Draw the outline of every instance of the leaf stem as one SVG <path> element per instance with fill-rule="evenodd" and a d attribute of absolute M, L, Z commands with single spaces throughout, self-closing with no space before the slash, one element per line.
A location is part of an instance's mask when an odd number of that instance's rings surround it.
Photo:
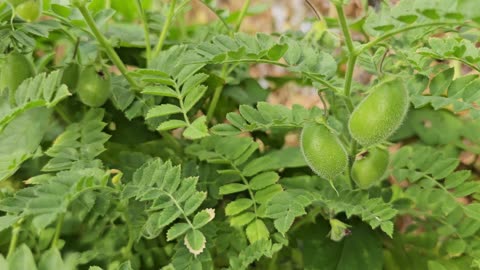
<path fill-rule="evenodd" d="M 145 39 L 146 53 L 146 59 L 147 65 L 148 67 L 151 60 L 151 45 L 149 27 L 148 20 L 145 13 L 141 0 L 136 0 L 136 4 L 143 26 L 144 35 Z"/>
<path fill-rule="evenodd" d="M 246 178 L 241 171 L 234 163 L 230 161 L 230 166 L 236 171 L 237 171 L 241 179 L 245 186 L 247 186 L 247 190 L 250 196 L 254 203 L 253 202 L 254 211 L 256 218 L 258 217 L 257 212 L 257 208 L 255 198 L 252 189 L 250 188 L 248 180 Z"/>
<path fill-rule="evenodd" d="M 224 87 L 224 82 L 220 83 L 215 89 L 215 91 L 207 112 L 207 122 L 211 120 L 213 116 L 220 97 Z M 223 64 L 222 68 L 221 77 L 222 80 L 226 80 L 225 79 L 228 73 L 227 71 L 228 67 L 227 64 Z"/>
<path fill-rule="evenodd" d="M 165 193 L 171 200 L 175 205 L 185 219 L 189 226 L 192 230 L 195 229 L 195 228 L 190 220 L 186 214 L 184 210 L 179 204 L 175 198 L 169 193 L 165 192 Z"/>
<path fill-rule="evenodd" d="M 200 3 L 201 3 L 205 6 L 212 12 L 213 12 L 225 27 L 230 35 L 231 34 L 233 33 L 233 31 L 230 25 L 226 22 L 224 18 L 223 18 L 214 10 L 212 6 L 208 5 L 204 0 L 201 0 Z"/>
<path fill-rule="evenodd" d="M 13 225 L 12 233 L 12 237 L 10 242 L 8 251 L 7 255 L 7 259 L 8 258 L 12 255 L 16 248 L 20 231 L 21 227 L 20 226 L 21 220 L 19 221 Z"/>
<path fill-rule="evenodd" d="M 348 109 L 350 113 L 353 111 L 354 107 L 350 95 L 351 97 L 351 90 L 353 79 L 353 75 L 357 58 L 358 57 L 354 54 L 350 54 L 347 65 L 347 69 L 345 77 L 344 92 L 344 94 L 346 98 L 346 104 Z"/>
<path fill-rule="evenodd" d="M 61 213 L 58 218 L 55 230 L 55 233 L 53 239 L 51 243 L 51 248 L 55 248 L 57 245 L 58 241 L 60 237 L 61 232 L 64 221 L 65 213 Z"/>
<path fill-rule="evenodd" d="M 211 120 L 214 114 L 220 97 L 224 87 L 225 83 L 221 83 L 223 84 L 218 85 L 215 89 L 213 97 L 208 109 L 207 114 L 207 122 Z M 235 32 L 238 32 L 248 9 L 251 0 L 246 0 L 243 5 L 239 16 L 235 26 Z M 227 62 L 222 65 L 222 69 L 220 78 L 221 78 L 224 82 L 229 73 Z M 230 36 L 233 36 L 234 32 L 230 31 Z"/>
<path fill-rule="evenodd" d="M 130 76 L 126 67 L 118 55 L 102 33 L 100 32 L 93 19 L 90 13 L 85 5 L 79 5 L 77 6 L 84 19 L 87 24 L 100 44 L 105 50 L 111 61 L 115 64 L 122 74 L 133 88 L 138 91 L 140 87 L 134 79 Z"/>
<path fill-rule="evenodd" d="M 351 88 L 353 79 L 353 75 L 358 53 L 356 52 L 354 47 L 353 42 L 348 26 L 346 17 L 342 6 L 338 4 L 335 6 L 338 14 L 338 19 L 342 30 L 349 54 L 348 56 L 347 69 L 345 77 L 344 90 L 344 95 L 346 98 L 347 107 L 350 112 L 352 112 L 354 107 L 350 97 L 351 93 Z"/>
<path fill-rule="evenodd" d="M 171 1 L 168 13 L 167 18 L 164 24 L 157 44 L 154 51 L 153 57 L 159 56 L 158 55 L 162 49 L 168 31 L 173 17 L 175 13 L 175 8 L 177 0 L 171 0 Z"/>
<path fill-rule="evenodd" d="M 357 55 L 359 55 L 370 48 L 395 35 L 404 32 L 416 29 L 425 27 L 440 26 L 447 26 L 451 25 L 453 26 L 457 26 L 460 24 L 457 22 L 433 22 L 431 23 L 426 23 L 408 26 L 406 27 L 391 31 L 361 46 L 357 52 Z"/>
<path fill-rule="evenodd" d="M 240 27 L 248 9 L 251 0 L 246 0 L 243 5 L 239 16 L 235 26 L 235 32 L 238 32 L 240 28 Z"/>
<path fill-rule="evenodd" d="M 332 90 L 338 94 L 343 94 L 341 89 L 333 85 L 329 82 L 324 79 L 317 76 L 313 74 L 304 73 L 304 75 L 317 82 Z"/>
<path fill-rule="evenodd" d="M 347 47 L 350 54 L 355 54 L 354 51 L 354 47 L 352 38 L 350 33 L 349 30 L 345 14 L 342 5 L 338 4 L 335 7 L 337 11 L 339 23 L 340 23 L 341 29 L 343 33 Z"/>
<path fill-rule="evenodd" d="M 191 125 L 190 121 L 188 117 L 187 112 L 185 109 L 183 98 L 180 90 L 177 85 L 176 87 L 175 85 L 175 91 L 177 92 L 178 96 L 179 104 L 182 111 L 182 113 L 186 122 L 188 125 L 189 126 Z"/>

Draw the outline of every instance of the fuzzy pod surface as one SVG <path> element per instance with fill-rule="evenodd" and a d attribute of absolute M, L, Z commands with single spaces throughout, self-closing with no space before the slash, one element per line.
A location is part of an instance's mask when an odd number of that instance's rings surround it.
<path fill-rule="evenodd" d="M 42 0 L 28 0 L 24 2 L 23 2 L 15 7 L 15 14 L 19 17 L 28 22 L 36 21 L 40 16 L 42 12 L 43 6 L 43 4 Z"/>
<path fill-rule="evenodd" d="M 107 72 L 99 71 L 92 65 L 86 67 L 80 72 L 79 81 L 77 85 L 77 94 L 82 102 L 86 105 L 92 107 L 99 107 L 103 105 L 109 98 L 111 94 L 111 81 L 110 76 Z"/>
<path fill-rule="evenodd" d="M 387 139 L 401 126 L 409 107 L 409 98 L 407 90 L 402 81 L 398 78 L 382 82 L 374 87 L 369 95 L 363 99 L 351 114 L 348 124 L 349 131 L 351 135 L 357 142 L 366 147 L 376 144 Z"/>
<path fill-rule="evenodd" d="M 379 182 L 384 176 L 387 170 L 389 163 L 389 152 L 385 149 L 377 147 L 372 147 L 365 153 L 357 157 L 352 166 L 351 175 L 358 187 L 362 189 L 366 189 Z"/>
<path fill-rule="evenodd" d="M 313 171 L 318 175 L 328 180 L 332 180 L 346 169 L 348 165 L 348 156 L 347 152 L 337 136 L 326 126 L 324 124 L 310 123 L 303 127 L 301 135 L 301 151 L 306 162 Z"/>

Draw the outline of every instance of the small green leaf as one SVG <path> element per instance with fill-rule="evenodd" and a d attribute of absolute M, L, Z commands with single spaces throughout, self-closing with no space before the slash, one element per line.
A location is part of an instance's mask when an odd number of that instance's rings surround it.
<path fill-rule="evenodd" d="M 282 58 L 285 53 L 286 53 L 288 49 L 288 45 L 286 44 L 275 44 L 273 47 L 268 50 L 267 55 L 267 56 L 270 60 L 277 61 L 281 58 Z"/>
<path fill-rule="evenodd" d="M 255 177 L 250 180 L 249 186 L 254 190 L 259 190 L 275 183 L 280 179 L 280 176 L 275 172 L 265 172 L 255 176 Z"/>
<path fill-rule="evenodd" d="M 12 255 L 7 258 L 10 269 L 21 270 L 35 270 L 37 269 L 33 255 L 29 248 L 24 244 L 21 245 L 21 246 L 16 249 Z"/>
<path fill-rule="evenodd" d="M 246 234 L 248 239 L 250 243 L 253 243 L 262 239 L 268 239 L 269 237 L 269 232 L 266 226 L 262 220 L 258 219 L 256 219 L 247 226 L 246 230 Z"/>
<path fill-rule="evenodd" d="M 134 270 L 132 266 L 130 261 L 126 261 L 124 262 L 119 266 L 118 270 Z"/>
<path fill-rule="evenodd" d="M 241 133 L 242 132 L 233 126 L 228 124 L 218 124 L 214 126 L 209 130 L 213 133 L 213 134 L 221 136 L 233 136 L 237 135 Z"/>
<path fill-rule="evenodd" d="M 238 183 L 232 183 L 220 187 L 219 192 L 220 195 L 223 195 L 237 193 L 245 190 L 249 187 L 245 185 Z"/>
<path fill-rule="evenodd" d="M 304 158 L 299 148 L 295 147 L 286 148 L 269 152 L 258 158 L 254 159 L 248 163 L 243 170 L 244 176 L 252 176 L 258 173 L 266 171 L 282 169 L 283 168 L 294 168 L 307 166 Z"/>
<path fill-rule="evenodd" d="M 209 136 L 208 129 L 206 122 L 207 121 L 206 116 L 202 116 L 198 118 L 191 124 L 191 125 L 187 127 L 183 133 L 183 136 L 188 139 L 194 140 Z"/>
<path fill-rule="evenodd" d="M 429 260 L 428 263 L 428 270 L 449 270 L 439 262 L 431 260 Z"/>
<path fill-rule="evenodd" d="M 163 85 L 157 85 L 153 86 L 149 86 L 145 87 L 141 94 L 143 94 L 169 97 L 178 98 L 178 92 L 177 94 L 174 90 L 167 86 Z"/>
<path fill-rule="evenodd" d="M 182 113 L 182 109 L 177 106 L 170 104 L 161 104 L 163 105 L 156 106 L 149 110 L 146 116 L 146 119 L 150 119 L 152 118 L 165 116 L 173 114 Z"/>
<path fill-rule="evenodd" d="M 442 179 L 446 177 L 452 173 L 458 166 L 459 164 L 459 160 L 455 158 L 448 158 L 439 161 L 434 164 L 428 171 L 435 179 Z"/>
<path fill-rule="evenodd" d="M 228 204 L 225 209 L 225 212 L 227 216 L 231 216 L 236 215 L 251 207 L 252 206 L 254 202 L 250 199 L 245 198 L 241 198 Z"/>
<path fill-rule="evenodd" d="M 230 225 L 234 227 L 241 227 L 246 225 L 250 223 L 256 216 L 253 212 L 248 212 L 250 211 L 231 217 L 230 221 Z"/>
<path fill-rule="evenodd" d="M 274 195 L 283 191 L 283 189 L 281 185 L 279 184 L 275 184 L 273 185 L 272 185 L 263 189 L 259 190 L 255 193 L 255 201 L 261 204 L 267 203 Z"/>
<path fill-rule="evenodd" d="M 206 245 L 206 240 L 204 235 L 198 230 L 190 230 L 186 235 L 184 239 L 185 246 L 186 246 L 190 253 L 194 254 L 196 256 L 200 254 L 205 249 Z"/>
<path fill-rule="evenodd" d="M 200 207 L 200 206 L 206 198 L 207 194 L 206 192 L 196 192 L 196 193 L 187 199 L 185 203 L 184 208 L 185 215 L 189 216 L 191 214 Z"/>
<path fill-rule="evenodd" d="M 189 91 L 185 98 L 184 103 L 184 110 L 186 111 L 190 111 L 193 107 L 203 96 L 206 92 L 207 88 L 206 86 L 200 85 Z"/>
<path fill-rule="evenodd" d="M 197 229 L 198 229 L 204 226 L 215 218 L 215 210 L 212 208 L 207 208 L 209 209 L 205 209 L 197 213 L 194 217 L 193 222 L 193 226 Z"/>
<path fill-rule="evenodd" d="M 7 261 L 1 253 L 0 256 L 0 269 L 8 270 L 9 268 L 8 262 Z"/>
<path fill-rule="evenodd" d="M 182 97 L 184 97 L 190 93 L 191 91 L 196 90 L 198 86 L 206 80 L 208 79 L 209 75 L 202 73 L 198 73 L 194 75 L 189 77 L 183 85 L 181 95 L 182 93 Z"/>
<path fill-rule="evenodd" d="M 65 269 L 65 266 L 60 253 L 58 249 L 54 248 L 52 248 L 42 254 L 38 267 L 39 270 L 63 269 Z"/>
<path fill-rule="evenodd" d="M 191 227 L 186 223 L 175 223 L 167 232 L 167 241 L 171 241 L 181 236 L 187 232 Z"/>
<path fill-rule="evenodd" d="M 0 232 L 10 227 L 17 222 L 20 218 L 21 217 L 10 215 L 0 216 Z"/>
<path fill-rule="evenodd" d="M 188 124 L 184 121 L 180 120 L 170 120 L 160 124 L 157 129 L 157 130 L 162 131 L 166 131 L 179 128 L 186 127 L 187 125 Z"/>
<path fill-rule="evenodd" d="M 465 251 L 467 247 L 467 243 L 464 240 L 460 239 L 449 239 L 445 244 L 447 253 L 452 257 L 456 257 L 462 255 Z"/>
<path fill-rule="evenodd" d="M 432 95 L 437 96 L 441 95 L 445 93 L 452 81 L 454 73 L 454 69 L 453 68 L 449 68 L 436 75 L 432 80 L 430 84 L 430 91 Z"/>

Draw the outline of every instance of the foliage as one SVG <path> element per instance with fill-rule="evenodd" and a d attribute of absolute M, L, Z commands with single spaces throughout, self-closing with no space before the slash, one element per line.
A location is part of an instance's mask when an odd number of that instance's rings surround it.
<path fill-rule="evenodd" d="M 206 25 L 189 18 L 198 12 L 188 0 L 153 1 L 149 0 L 44 0 L 40 19 L 19 8 L 26 0 L 0 1 L 0 72 L 5 72 L 7 55 L 14 54 L 34 63 L 33 76 L 24 80 L 21 74 L 9 69 L 1 78 L 0 101 L 0 269 L 233 269 L 480 269 L 480 186 L 479 177 L 480 133 L 479 86 L 480 56 L 478 47 L 480 18 L 477 0 L 435 0 L 366 1 L 354 17 L 344 13 L 359 3 L 346 0 L 331 0 L 331 12 L 304 19 L 310 30 L 278 33 L 248 33 L 240 31 L 244 19 L 271 10 L 267 4 L 254 5 L 247 0 L 238 11 L 211 0 L 198 1 L 196 5 L 217 17 Z M 316 90 L 319 107 L 272 102 L 273 98 L 290 86 Z M 325 180 L 311 168 L 332 169 L 320 141 L 328 136 L 349 158 Z M 352 177 L 352 166 L 374 148 L 382 152 L 381 159 L 368 163 L 379 171 L 363 170 L 362 175 L 366 184 L 359 187 Z M 355 140 L 348 120 L 361 103 L 365 107 L 354 122 L 376 140 Z M 101 88 L 102 98 L 84 103 L 76 83 L 80 81 L 83 91 Z M 308 143 L 300 143 L 302 128 L 321 125 L 322 131 L 307 137 Z M 381 98 L 364 103 L 366 97 L 383 85 Z M 393 87 L 408 91 L 408 98 L 399 99 L 392 96 Z M 275 69 L 274 75 L 257 77 L 259 68 Z M 97 82 L 79 76 L 88 67 Z M 401 114 L 392 104 L 402 101 Z M 378 126 L 391 121 L 392 127 Z M 314 9 L 312 0 L 304 3 Z"/>

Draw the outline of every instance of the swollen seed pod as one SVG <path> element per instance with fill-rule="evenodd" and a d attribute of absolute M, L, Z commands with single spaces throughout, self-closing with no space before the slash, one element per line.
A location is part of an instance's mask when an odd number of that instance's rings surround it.
<path fill-rule="evenodd" d="M 347 152 L 337 136 L 330 131 L 328 127 L 323 124 L 309 123 L 304 126 L 301 135 L 301 149 L 304 159 L 312 170 L 321 177 L 331 181 L 338 175 L 342 173 L 348 166 L 348 156 Z"/>
<path fill-rule="evenodd" d="M 389 152 L 385 149 L 377 147 L 372 147 L 365 152 L 358 154 L 352 166 L 351 175 L 358 187 L 362 189 L 366 189 L 370 187 L 379 181 L 383 178 L 388 167 L 389 161 Z"/>
<path fill-rule="evenodd" d="M 37 20 L 40 16 L 42 12 L 43 7 L 42 0 L 29 0 L 22 3 L 15 7 L 15 14 L 22 19 L 28 22 L 31 22 Z"/>
<path fill-rule="evenodd" d="M 8 54 L 3 65 L 1 65 L 0 80 L 0 91 L 2 91 L 7 87 L 11 95 L 13 95 L 20 84 L 26 79 L 35 76 L 35 69 L 31 61 L 24 55 L 20 53 L 16 52 L 12 52 Z"/>
<path fill-rule="evenodd" d="M 80 79 L 77 85 L 77 93 L 81 101 L 86 105 L 92 107 L 100 107 L 107 101 L 110 96 L 111 92 L 111 82 L 109 74 L 105 72 L 101 71 L 97 71 L 94 66 L 86 66 L 81 72 L 79 77 Z"/>
<path fill-rule="evenodd" d="M 354 110 L 350 117 L 348 125 L 351 136 L 363 146 L 367 147 L 385 140 L 395 132 L 401 124 L 408 110 L 409 102 L 408 93 L 403 83 L 400 79 L 395 79 L 382 82 L 373 88 L 371 92 Z"/>

